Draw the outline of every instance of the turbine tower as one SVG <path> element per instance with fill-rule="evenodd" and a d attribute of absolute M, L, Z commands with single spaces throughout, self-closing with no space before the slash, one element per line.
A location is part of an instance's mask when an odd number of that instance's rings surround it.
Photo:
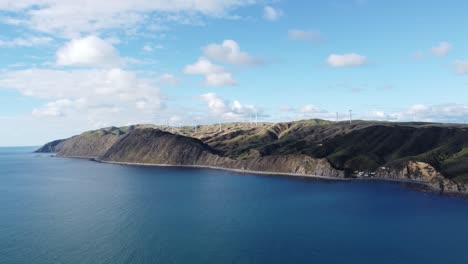
<path fill-rule="evenodd" d="M 350 124 L 352 124 L 352 110 L 349 110 L 349 112 Z"/>
<path fill-rule="evenodd" d="M 255 124 L 257 128 L 258 126 L 258 114 L 256 109 L 255 111 Z"/>

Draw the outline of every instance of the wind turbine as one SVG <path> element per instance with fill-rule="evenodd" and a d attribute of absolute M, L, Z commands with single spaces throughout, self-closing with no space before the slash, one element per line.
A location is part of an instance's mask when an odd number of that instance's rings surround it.
<path fill-rule="evenodd" d="M 258 126 L 258 114 L 256 109 L 255 111 L 255 124 L 257 128 Z"/>
<path fill-rule="evenodd" d="M 352 110 L 349 110 L 350 124 L 352 124 Z"/>

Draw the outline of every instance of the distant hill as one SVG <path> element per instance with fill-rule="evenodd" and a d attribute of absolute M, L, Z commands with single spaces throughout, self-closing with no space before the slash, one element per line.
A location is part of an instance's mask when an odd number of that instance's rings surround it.
<path fill-rule="evenodd" d="M 54 141 L 43 146 L 38 152 L 56 152 L 58 156 L 69 157 L 92 157 L 104 161 L 151 164 L 204 166 L 264 172 L 273 172 L 306 176 L 311 175 L 344 178 L 379 178 L 399 180 L 415 180 L 428 183 L 434 189 L 447 192 L 468 193 L 468 127 L 461 125 L 453 125 L 429 123 L 397 123 L 362 121 L 357 121 L 352 124 L 345 122 L 333 122 L 321 120 L 305 120 L 296 122 L 274 123 L 229 123 L 217 125 L 178 128 L 150 125 L 138 125 L 119 128 L 113 127 L 87 132 L 67 139 Z"/>

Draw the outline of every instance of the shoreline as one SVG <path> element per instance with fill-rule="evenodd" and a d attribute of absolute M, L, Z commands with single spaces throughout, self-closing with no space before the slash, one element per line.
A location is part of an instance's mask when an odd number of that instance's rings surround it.
<path fill-rule="evenodd" d="M 108 161 L 100 160 L 96 158 L 89 158 L 93 161 L 101 163 L 108 164 L 131 166 L 153 167 L 180 168 L 206 169 L 223 171 L 232 172 L 243 174 L 248 174 L 268 176 L 274 176 L 295 177 L 315 179 L 333 181 L 342 181 L 346 182 L 357 181 L 374 181 L 389 182 L 405 184 L 412 184 L 422 186 L 429 189 L 433 192 L 439 192 L 432 188 L 428 182 L 418 180 L 404 179 L 396 179 L 380 178 L 376 177 L 372 178 L 340 178 L 327 176 L 313 175 L 292 173 L 280 172 L 276 172 L 258 171 L 250 170 L 236 169 L 221 167 L 212 166 L 196 165 L 183 165 L 161 164 L 136 163 L 126 162 L 120 162 Z"/>
<path fill-rule="evenodd" d="M 453 196 L 468 197 L 468 193 L 458 192 L 450 192 L 434 189 L 429 182 L 419 180 L 405 179 L 395 179 L 378 177 L 358 178 L 341 178 L 326 176 L 279 172 L 256 171 L 212 166 L 196 165 L 184 165 L 162 164 L 137 163 L 127 162 L 118 162 L 101 160 L 96 157 L 76 156 L 55 156 L 53 157 L 79 159 L 85 159 L 96 162 L 106 164 L 128 166 L 154 167 L 167 168 L 181 168 L 204 169 L 223 171 L 245 174 L 269 176 L 277 176 L 292 177 L 314 179 L 318 180 L 350 182 L 355 181 L 363 181 L 361 182 L 369 181 L 384 182 L 404 184 L 409 184 L 421 187 L 415 189 L 421 192 L 426 192 Z"/>
<path fill-rule="evenodd" d="M 99 163 L 108 164 L 130 166 L 152 167 L 169 168 L 181 168 L 204 169 L 215 170 L 239 173 L 240 174 L 248 174 L 269 176 L 275 176 L 296 177 L 305 178 L 326 180 L 333 181 L 378 181 L 400 183 L 405 184 L 403 183 L 411 184 L 420 185 L 430 189 L 434 192 L 438 192 L 439 191 L 432 188 L 429 182 L 419 180 L 405 179 L 395 179 L 378 177 L 356 178 L 358 177 L 342 178 L 327 176 L 304 174 L 280 172 L 273 172 L 249 170 L 228 168 L 223 167 L 199 165 L 184 165 L 162 164 L 139 163 L 107 161 L 98 159 L 97 157 L 77 156 L 53 156 L 55 157 L 64 158 L 81 159 L 85 159 Z"/>
<path fill-rule="evenodd" d="M 151 167 L 182 168 L 204 169 L 215 170 L 233 172 L 243 174 L 247 174 L 271 176 L 280 176 L 297 177 L 317 179 L 335 181 L 350 181 L 354 179 L 350 178 L 341 178 L 325 176 L 317 175 L 301 174 L 295 173 L 277 172 L 257 171 L 251 170 L 237 169 L 221 167 L 214 166 L 194 165 L 183 165 L 161 164 L 138 163 L 124 162 L 120 162 L 108 161 L 100 160 L 96 158 L 88 158 L 93 161 L 106 164 L 133 166 Z"/>

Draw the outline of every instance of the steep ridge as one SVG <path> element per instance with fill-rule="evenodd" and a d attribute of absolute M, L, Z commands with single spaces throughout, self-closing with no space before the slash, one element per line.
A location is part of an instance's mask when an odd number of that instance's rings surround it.
<path fill-rule="evenodd" d="M 156 129 L 147 128 L 134 130 L 125 135 L 108 150 L 99 160 L 107 162 L 112 162 L 136 164 L 148 164 L 194 166 L 213 167 L 247 171 L 266 172 L 318 176 L 344 178 L 344 172 L 336 170 L 325 160 L 313 159 L 304 155 L 292 155 L 259 157 L 247 160 L 237 160 L 222 156 L 221 153 L 212 148 L 208 145 L 197 139 L 176 135 Z"/>
<path fill-rule="evenodd" d="M 218 157 L 215 150 L 201 141 L 197 139 L 172 134 L 158 129 L 147 128 L 145 129 L 137 129 L 128 133 L 107 150 L 99 159 L 105 161 L 153 164 L 182 165 L 195 165 L 202 164 L 210 160 Z"/>
<path fill-rule="evenodd" d="M 57 156 L 66 157 L 86 157 L 90 158 L 102 156 L 118 139 L 127 133 L 134 130 L 154 126 L 148 125 L 136 125 L 134 126 L 130 126 L 118 128 L 119 127 L 109 127 L 91 131 L 88 131 L 70 138 L 61 140 L 56 140 L 46 144 L 35 152 L 42 152 L 57 153 Z"/>
<path fill-rule="evenodd" d="M 44 145 L 35 151 L 37 153 L 53 153 L 58 152 L 59 148 L 60 150 L 61 143 L 65 141 L 66 140 L 61 139 L 59 140 L 55 140 Z"/>

